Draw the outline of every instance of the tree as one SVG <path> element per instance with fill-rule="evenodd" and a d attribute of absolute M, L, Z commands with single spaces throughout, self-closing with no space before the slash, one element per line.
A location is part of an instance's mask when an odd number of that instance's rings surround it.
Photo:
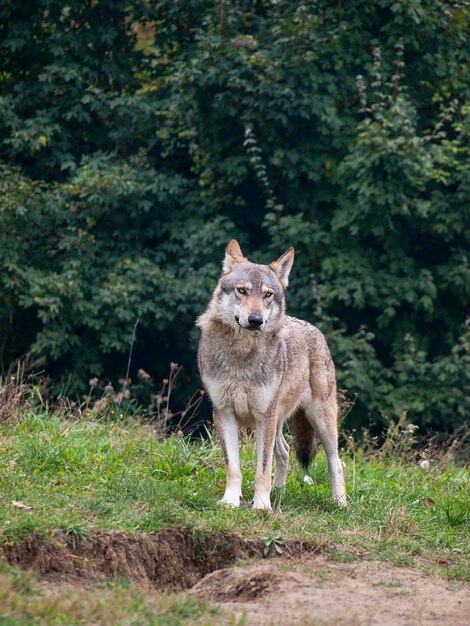
<path fill-rule="evenodd" d="M 249 257 L 265 263 L 293 244 L 298 253 L 288 297 L 289 311 L 321 326 L 333 347 L 340 383 L 358 398 L 349 423 L 362 424 L 407 410 L 412 420 L 441 429 L 457 425 L 468 411 L 468 331 L 464 322 L 469 300 L 468 249 L 470 77 L 469 8 L 442 0 L 359 2 L 353 6 L 326 2 L 162 2 L 155 5 L 146 1 L 84 3 L 37 0 L 26 11 L 15 2 L 4 2 L 0 10 L 0 51 L 4 70 L 0 79 L 2 186 L 0 257 L 5 270 L 0 278 L 1 367 L 26 354 L 46 358 L 46 368 L 59 386 L 68 376 L 81 393 L 92 374 L 114 379 L 124 373 L 135 321 L 139 320 L 132 366 L 163 376 L 170 360 L 184 364 L 183 395 L 196 387 L 194 318 L 204 307 L 217 276 L 225 242 L 236 235 Z"/>

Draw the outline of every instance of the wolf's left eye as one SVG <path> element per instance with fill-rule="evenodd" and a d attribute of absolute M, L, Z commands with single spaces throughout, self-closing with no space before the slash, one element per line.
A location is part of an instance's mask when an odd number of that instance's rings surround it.
<path fill-rule="evenodd" d="M 241 295 L 246 295 L 246 289 L 242 287 L 238 287 L 237 290 Z"/>
<path fill-rule="evenodd" d="M 265 298 L 270 298 L 273 294 L 273 292 L 267 291 L 265 294 Z"/>

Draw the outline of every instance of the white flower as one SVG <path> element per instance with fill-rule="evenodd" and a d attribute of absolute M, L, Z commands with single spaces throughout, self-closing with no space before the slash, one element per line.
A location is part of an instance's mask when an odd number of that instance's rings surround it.
<path fill-rule="evenodd" d="M 430 467 L 430 462 L 427 460 L 422 460 L 419 462 L 419 466 L 424 470 L 428 470 Z"/>
<path fill-rule="evenodd" d="M 304 479 L 304 482 L 310 485 L 313 485 L 313 480 L 310 476 L 306 475 L 305 474 L 303 481 Z"/>

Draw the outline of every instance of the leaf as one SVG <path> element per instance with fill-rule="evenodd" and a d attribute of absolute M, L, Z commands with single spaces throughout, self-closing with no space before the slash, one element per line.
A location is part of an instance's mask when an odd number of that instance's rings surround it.
<path fill-rule="evenodd" d="M 435 505 L 435 501 L 431 498 L 427 497 L 422 499 L 422 503 L 429 507 L 433 506 Z"/>
<path fill-rule="evenodd" d="M 11 504 L 15 508 L 27 511 L 32 511 L 33 509 L 33 507 L 26 505 L 23 503 L 18 501 L 14 501 L 14 499 Z"/>

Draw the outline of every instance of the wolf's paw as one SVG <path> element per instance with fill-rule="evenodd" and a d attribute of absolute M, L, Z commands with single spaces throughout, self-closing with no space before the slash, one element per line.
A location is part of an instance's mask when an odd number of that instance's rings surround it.
<path fill-rule="evenodd" d="M 256 510 L 271 510 L 271 506 L 269 494 L 268 496 L 260 496 L 256 493 L 252 502 L 252 507 Z"/>
<path fill-rule="evenodd" d="M 224 497 L 219 500 L 218 503 L 220 505 L 235 508 L 239 507 L 242 501 L 242 496 L 240 495 L 224 495 Z"/>
<path fill-rule="evenodd" d="M 333 500 L 338 507 L 343 508 L 347 508 L 348 506 L 347 499 L 345 494 L 341 495 L 340 495 L 333 498 Z"/>

